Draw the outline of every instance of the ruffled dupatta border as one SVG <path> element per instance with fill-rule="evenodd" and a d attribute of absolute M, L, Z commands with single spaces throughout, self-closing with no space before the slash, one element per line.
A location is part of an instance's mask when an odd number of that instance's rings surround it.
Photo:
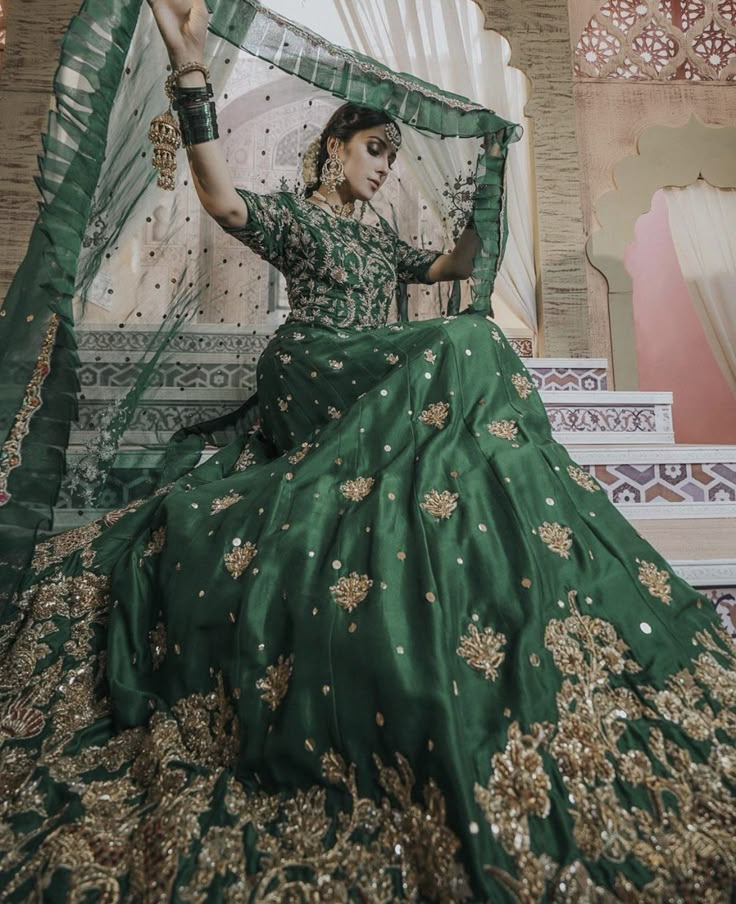
<path fill-rule="evenodd" d="M 110 117 L 141 8 L 141 0 L 114 4 L 85 0 L 62 40 L 60 64 L 54 82 L 55 109 L 49 116 L 37 182 L 41 192 L 40 213 L 24 260 L 11 285 L 0 318 L 0 438 L 0 611 L 27 565 L 39 531 L 50 529 L 63 474 L 71 423 L 77 414 L 78 368 L 72 306 L 81 247 L 105 155 Z M 361 54 L 339 48 L 251 0 L 210 0 L 210 31 L 241 49 L 342 99 L 381 110 L 419 131 L 439 136 L 484 139 L 477 161 L 474 218 L 482 246 L 474 262 L 473 310 L 489 312 L 492 286 L 503 253 L 506 231 L 503 207 L 505 161 L 508 144 L 520 137 L 521 128 L 463 97 L 445 92 L 407 74 L 393 72 Z M 71 87 L 62 75 L 66 69 L 78 73 L 80 87 Z"/>

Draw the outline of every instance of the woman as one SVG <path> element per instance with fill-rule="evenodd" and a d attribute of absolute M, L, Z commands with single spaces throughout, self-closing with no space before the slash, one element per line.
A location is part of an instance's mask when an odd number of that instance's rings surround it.
<path fill-rule="evenodd" d="M 63 899 L 341 901 L 730 900 L 736 889 L 736 655 L 709 605 L 681 581 L 610 505 L 595 482 L 553 441 L 541 401 L 499 328 L 479 313 L 419 323 L 386 325 L 395 283 L 465 278 L 480 242 L 470 227 L 450 254 L 420 251 L 350 216 L 352 206 L 378 192 L 401 145 L 401 132 L 390 116 L 350 104 L 338 110 L 322 134 L 307 197 L 237 191 L 228 174 L 200 66 L 207 18 L 199 0 L 153 0 L 152 8 L 176 72 L 185 65 L 175 96 L 197 192 L 208 214 L 286 273 L 292 312 L 258 363 L 258 398 L 240 416 L 260 425 L 148 500 L 38 547 L 12 622 L 4 626 L 3 819 L 1 878 L 6 900 Z"/>

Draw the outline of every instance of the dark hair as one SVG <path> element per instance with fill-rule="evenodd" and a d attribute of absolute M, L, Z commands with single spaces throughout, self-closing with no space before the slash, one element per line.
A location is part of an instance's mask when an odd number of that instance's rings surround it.
<path fill-rule="evenodd" d="M 323 129 L 320 139 L 319 152 L 316 165 L 317 181 L 309 184 L 305 187 L 305 193 L 308 198 L 319 185 L 321 171 L 328 156 L 327 143 L 329 137 L 334 137 L 347 143 L 357 132 L 379 125 L 394 123 L 393 119 L 384 112 L 351 103 L 345 103 L 334 112 Z"/>

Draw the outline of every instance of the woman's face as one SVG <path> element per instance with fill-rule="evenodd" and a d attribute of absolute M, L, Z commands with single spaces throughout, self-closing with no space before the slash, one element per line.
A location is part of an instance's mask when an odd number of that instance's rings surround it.
<path fill-rule="evenodd" d="M 328 153 L 336 146 L 344 167 L 346 182 L 337 189 L 344 201 L 353 200 L 370 201 L 384 183 L 396 158 L 396 151 L 388 139 L 383 125 L 378 125 L 356 132 L 347 143 L 331 137 L 328 141 Z"/>

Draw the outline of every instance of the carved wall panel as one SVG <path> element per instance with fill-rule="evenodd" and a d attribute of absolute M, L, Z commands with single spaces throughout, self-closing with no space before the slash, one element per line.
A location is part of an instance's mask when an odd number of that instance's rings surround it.
<path fill-rule="evenodd" d="M 580 78 L 624 79 L 665 81 L 679 79 L 694 81 L 736 81 L 736 0 L 606 0 L 584 28 L 574 49 L 574 72 Z"/>

